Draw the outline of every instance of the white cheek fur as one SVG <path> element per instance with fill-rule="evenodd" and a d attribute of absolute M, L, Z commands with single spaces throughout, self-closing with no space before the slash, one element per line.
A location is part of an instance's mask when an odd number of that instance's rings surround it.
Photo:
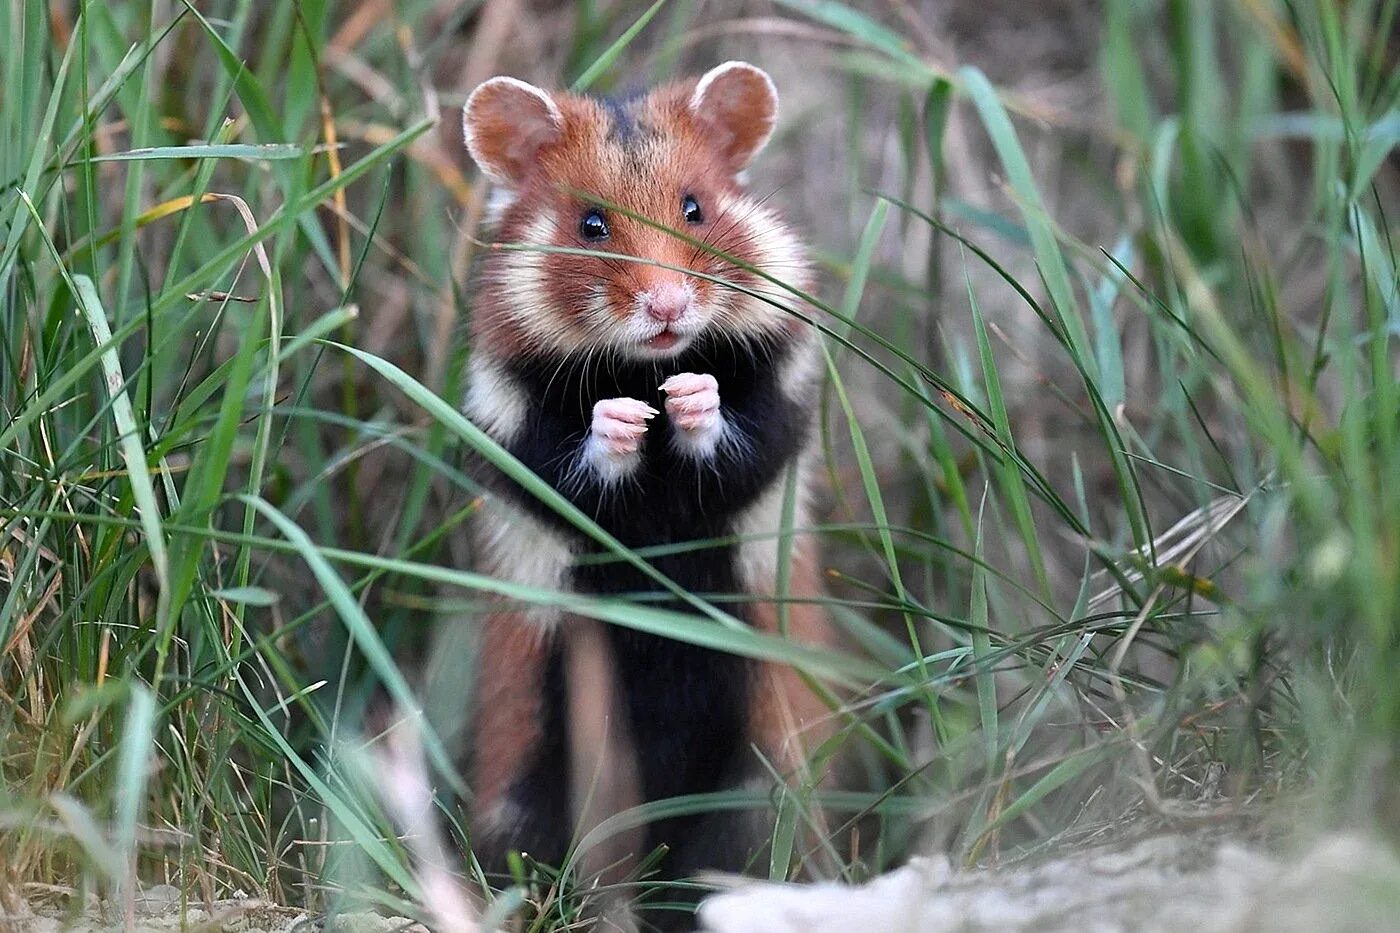
<path fill-rule="evenodd" d="M 579 338 L 576 328 L 565 311 L 551 305 L 545 286 L 545 252 L 528 249 L 506 251 L 494 284 L 504 294 L 504 307 L 513 324 L 536 343 L 548 348 L 569 350 L 576 346 Z M 558 222 L 552 211 L 545 211 L 530 221 L 517 242 L 526 247 L 549 246 L 554 240 Z"/>
<path fill-rule="evenodd" d="M 754 254 L 752 265 L 759 270 L 799 290 L 807 290 L 809 267 L 802 245 L 788 228 L 774 213 L 746 197 L 721 197 L 720 206 L 723 217 L 738 218 L 736 235 L 747 244 L 746 250 Z M 799 301 L 790 291 L 761 277 L 751 290 L 757 295 L 727 289 L 729 304 L 728 313 L 723 316 L 723 326 L 736 332 L 752 335 L 771 333 L 786 326 L 789 315 L 784 309 L 795 309 Z"/>
<path fill-rule="evenodd" d="M 501 185 L 495 185 L 491 190 L 488 197 L 484 213 L 484 224 L 489 228 L 497 228 L 505 214 L 516 202 L 516 193 L 508 187 Z"/>

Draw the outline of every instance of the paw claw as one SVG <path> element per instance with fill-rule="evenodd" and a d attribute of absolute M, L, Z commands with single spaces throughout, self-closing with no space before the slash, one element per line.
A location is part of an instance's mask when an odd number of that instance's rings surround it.
<path fill-rule="evenodd" d="M 665 408 L 669 419 L 690 440 L 702 443 L 714 443 L 723 427 L 717 379 L 708 374 L 681 373 L 668 378 L 659 388 L 666 393 Z"/>
<path fill-rule="evenodd" d="M 679 396 L 687 396 L 705 392 L 712 393 L 717 397 L 718 391 L 718 382 L 711 374 L 680 373 L 672 376 L 662 383 L 660 390 L 666 393 L 669 399 Z"/>

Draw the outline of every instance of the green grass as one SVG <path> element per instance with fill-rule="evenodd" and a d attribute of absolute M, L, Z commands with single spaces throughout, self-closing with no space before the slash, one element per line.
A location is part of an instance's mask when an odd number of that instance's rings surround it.
<path fill-rule="evenodd" d="M 475 4 L 216 1 L 196 4 L 23 3 L 0 6 L 0 33 L 11 37 L 0 94 L 0 889 L 39 882 L 118 894 L 169 879 L 196 901 L 239 889 L 322 912 L 360 901 L 420 911 L 422 852 L 394 834 L 403 810 L 380 806 L 366 762 L 364 706 L 374 689 L 412 705 L 423 668 L 441 675 L 422 692 L 422 750 L 438 789 L 469 793 L 453 770 L 470 683 L 470 632 L 486 595 L 507 595 L 745 655 L 795 663 L 832 690 L 839 734 L 819 755 L 846 761 L 843 787 L 796 786 L 779 798 L 773 851 L 758 874 L 865 877 L 934 844 L 969 862 L 1036 848 L 1129 813 L 1242 812 L 1264 820 L 1277 801 L 1305 797 L 1318 825 L 1357 820 L 1400 831 L 1400 250 L 1396 250 L 1400 79 L 1396 0 L 1141 0 L 1106 4 L 1080 81 L 1099 89 L 1093 112 L 1070 112 L 986 77 L 1014 64 L 962 55 L 952 71 L 894 6 L 782 1 L 758 21 L 720 5 L 586 3 L 521 26 L 498 60 Z M 470 572 L 463 532 L 481 491 L 460 466 L 463 449 L 481 450 L 624 560 L 649 566 L 516 464 L 456 409 L 468 348 L 451 339 L 471 313 L 482 189 L 450 132 L 470 74 L 507 69 L 544 84 L 605 91 L 742 56 L 770 65 L 790 106 L 756 174 L 822 258 L 822 284 L 803 308 L 826 341 L 819 535 L 845 652 L 815 652 L 745 630 L 718 598 L 683 593 L 706 621 L 638 604 L 524 590 Z M 525 908 L 537 930 L 566 924 L 584 905 L 568 873 L 525 864 L 497 914 Z M 645 815 L 775 805 L 766 794 L 737 792 L 659 803 L 604 823 L 584 845 Z M 1223 797 L 1197 800 L 1221 765 Z M 545 59 L 526 38 L 549 34 Z"/>

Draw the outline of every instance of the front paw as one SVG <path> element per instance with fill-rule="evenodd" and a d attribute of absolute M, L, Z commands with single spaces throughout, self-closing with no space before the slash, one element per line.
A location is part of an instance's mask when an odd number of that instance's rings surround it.
<path fill-rule="evenodd" d="M 640 460 L 642 443 L 647 430 L 647 423 L 658 412 L 646 403 L 630 398 L 616 398 L 598 401 L 593 409 L 590 431 L 584 447 L 584 458 L 605 481 L 611 482 L 622 478 L 635 469 Z"/>
<path fill-rule="evenodd" d="M 659 387 L 666 394 L 665 407 L 668 418 L 677 429 L 678 437 L 701 452 L 711 452 L 723 432 L 724 426 L 717 381 L 713 376 L 705 374 L 681 373 L 670 377 Z"/>

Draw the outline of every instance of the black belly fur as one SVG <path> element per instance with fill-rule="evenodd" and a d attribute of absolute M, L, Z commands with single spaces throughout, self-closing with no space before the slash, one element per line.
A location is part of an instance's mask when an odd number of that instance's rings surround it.
<path fill-rule="evenodd" d="M 726 538 L 734 534 L 737 517 L 780 478 L 799 452 L 807 418 L 782 392 L 777 375 L 787 348 L 783 344 L 702 343 L 666 363 L 601 363 L 528 356 L 512 361 L 511 373 L 527 394 L 529 415 L 509 450 L 621 542 L 635 548 Z M 747 724 L 753 697 L 753 664 L 747 659 L 615 626 L 607 626 L 646 800 L 719 790 L 737 783 L 749 758 Z M 614 397 L 640 398 L 661 412 L 650 424 L 640 468 L 630 479 L 609 489 L 575 482 L 572 457 L 586 435 L 594 402 Z M 573 538 L 582 559 L 572 570 L 571 584 L 578 592 L 608 596 L 634 596 L 671 611 L 695 612 L 635 567 L 605 555 L 605 549 L 499 473 L 484 470 L 497 490 L 559 533 Z M 711 462 L 691 459 L 671 448 L 660 383 L 681 371 L 715 375 L 726 418 L 742 432 L 746 443 L 724 449 Z M 649 558 L 654 567 L 688 591 L 703 596 L 732 597 L 741 593 L 735 544 L 718 543 Z M 556 810 L 567 779 L 567 741 L 558 734 L 548 741 L 520 787 L 527 810 L 537 803 Z M 555 657 L 544 693 L 551 726 L 565 722 L 563 667 Z M 694 833 L 694 827 L 671 823 L 652 827 L 650 844 L 678 844 L 666 834 Z M 683 861 L 732 870 L 741 868 L 734 858 L 689 855 Z M 731 599 L 721 604 L 736 616 L 751 621 L 746 604 Z"/>

